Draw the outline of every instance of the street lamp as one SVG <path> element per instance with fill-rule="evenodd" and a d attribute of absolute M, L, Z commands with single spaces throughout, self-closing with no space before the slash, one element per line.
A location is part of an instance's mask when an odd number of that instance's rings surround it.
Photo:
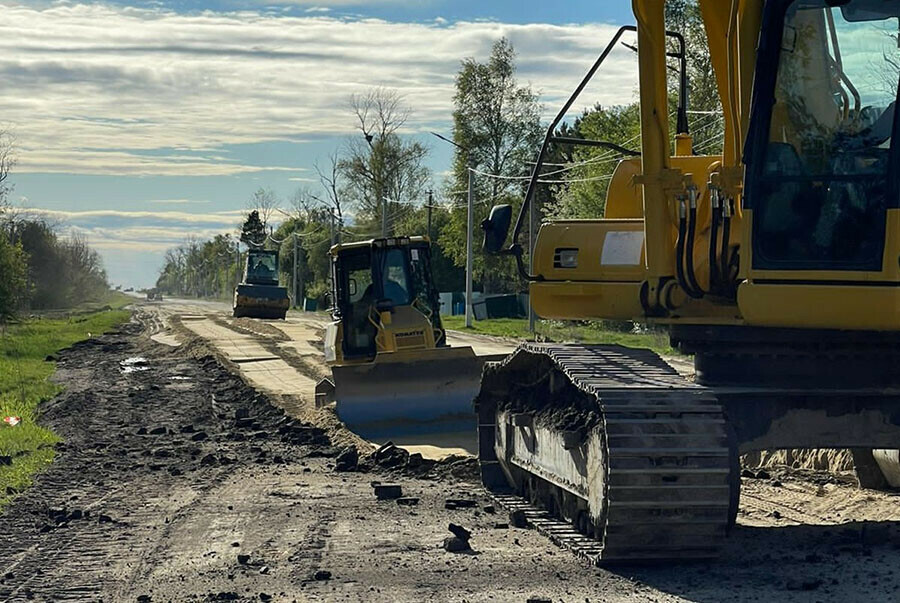
<path fill-rule="evenodd" d="M 473 294 L 472 290 L 473 274 L 473 216 L 474 194 L 474 171 L 477 164 L 468 149 L 445 137 L 435 132 L 430 133 L 442 140 L 451 144 L 466 154 L 468 160 L 467 165 L 468 183 L 467 206 L 466 260 L 466 281 L 465 304 L 465 326 L 470 329 L 473 325 Z"/>

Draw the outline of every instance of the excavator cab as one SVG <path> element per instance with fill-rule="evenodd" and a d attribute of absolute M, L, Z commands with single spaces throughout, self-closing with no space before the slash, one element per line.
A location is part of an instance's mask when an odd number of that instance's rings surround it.
<path fill-rule="evenodd" d="M 439 296 L 432 277 L 430 244 L 427 238 L 414 236 L 377 239 L 337 245 L 331 248 L 332 272 L 333 322 L 326 328 L 325 358 L 332 371 L 332 378 L 321 380 L 316 389 L 318 404 L 335 402 L 338 416 L 352 429 L 365 437 L 374 439 L 437 432 L 474 431 L 474 417 L 471 402 L 477 389 L 484 359 L 476 356 L 470 347 L 449 347 L 440 317 Z"/>

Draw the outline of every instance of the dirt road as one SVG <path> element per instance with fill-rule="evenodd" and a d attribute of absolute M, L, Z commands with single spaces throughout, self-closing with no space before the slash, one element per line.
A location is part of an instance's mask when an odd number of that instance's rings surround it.
<path fill-rule="evenodd" d="M 529 599 L 560 601 L 879 601 L 900 599 L 900 509 L 894 496 L 857 489 L 852 483 L 819 473 L 779 472 L 744 479 L 739 523 L 721 561 L 701 564 L 601 569 L 589 567 L 533 530 L 507 527 L 508 519 L 483 496 L 463 459 L 401 472 L 370 464 L 355 472 L 335 472 L 336 456 L 350 443 L 371 450 L 308 404 L 306 390 L 289 390 L 317 373 L 315 322 L 297 316 L 278 328 L 268 323 L 232 323 L 213 306 L 155 304 L 121 332 L 85 342 L 61 354 L 58 377 L 67 391 L 43 407 L 43 420 L 65 439 L 54 464 L 4 512 L 0 541 L 0 601 L 525 601 Z M 471 531 L 472 552 L 450 554 L 441 547 L 451 521 Z M 413 505 L 375 499 L 372 482 L 399 484 Z M 474 502 L 447 506 L 448 499 Z"/>

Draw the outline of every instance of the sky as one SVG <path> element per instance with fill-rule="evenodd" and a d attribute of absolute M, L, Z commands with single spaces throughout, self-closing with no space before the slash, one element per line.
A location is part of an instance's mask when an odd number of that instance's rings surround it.
<path fill-rule="evenodd" d="M 15 134 L 18 163 L 12 177 L 12 202 L 57 223 L 63 232 L 79 231 L 101 253 L 112 283 L 139 288 L 154 284 L 165 251 L 192 236 L 204 239 L 218 233 L 235 232 L 254 190 L 267 186 L 285 200 L 299 187 L 318 188 L 315 166 L 356 135 L 348 98 L 377 86 L 396 89 L 413 112 L 402 134 L 427 144 L 435 191 L 439 190 L 452 158 L 452 147 L 429 135 L 432 130 L 450 135 L 454 77 L 463 58 L 486 59 L 495 40 L 507 35 L 518 52 L 519 79 L 539 92 L 546 116 L 551 118 L 620 25 L 632 22 L 629 0 L 569 0 L 557 3 L 533 0 L 354 0 L 261 2 L 230 0 L 156 0 L 145 2 L 0 2 L 0 126 Z M 633 53 L 624 48 L 614 53 L 575 107 L 628 102 L 634 97 L 637 67 Z"/>

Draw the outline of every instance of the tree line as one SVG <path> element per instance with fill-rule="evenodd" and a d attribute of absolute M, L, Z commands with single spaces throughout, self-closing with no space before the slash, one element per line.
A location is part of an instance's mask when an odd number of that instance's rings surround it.
<path fill-rule="evenodd" d="M 404 131 L 414 111 L 394 89 L 376 88 L 348 99 L 346 118 L 357 129 L 340 150 L 314 165 L 320 185 L 316 191 L 303 186 L 283 201 L 267 188 L 258 189 L 248 201 L 248 217 L 240 237 L 187 242 L 167 255 L 157 286 L 173 293 L 229 295 L 223 284 L 224 273 L 237 276 L 238 239 L 246 246 L 264 246 L 280 250 L 283 281 L 293 288 L 294 238 L 297 244 L 298 280 L 306 296 L 324 301 L 329 273 L 327 248 L 334 243 L 389 235 L 429 235 L 433 242 L 433 265 L 438 288 L 443 291 L 463 290 L 466 253 L 467 193 L 470 170 L 474 170 L 474 225 L 485 219 L 494 204 L 509 203 L 518 212 L 544 130 L 538 92 L 516 79 L 516 52 L 508 39 L 500 38 L 485 61 L 464 58 L 456 75 L 451 139 L 455 149 L 451 172 L 439 183 L 425 164 L 430 148 Z M 604 215 L 607 186 L 621 155 L 602 148 L 553 144 L 536 197 L 538 218 L 599 218 Z M 713 154 L 721 150 L 723 123 L 700 12 L 694 0 L 667 2 L 668 27 L 685 35 L 688 70 L 689 122 L 696 154 Z M 627 148 L 640 148 L 639 103 L 627 102 L 615 106 L 592 106 L 556 130 L 556 136 L 609 141 Z M 527 289 L 511 261 L 475 253 L 475 287 L 486 292 L 517 292 Z M 678 79 L 674 69 L 669 83 L 674 133 Z M 269 226 L 276 218 L 280 222 L 276 230 Z"/>
<path fill-rule="evenodd" d="M 21 311 L 70 308 L 83 302 L 101 299 L 110 290 L 99 254 L 89 246 L 84 238 L 75 232 L 62 237 L 60 225 L 52 223 L 40 217 L 14 211 L 9 207 L 8 196 L 10 191 L 9 178 L 15 163 L 13 138 L 8 131 L 0 131 L 0 323 L 9 320 Z"/>

